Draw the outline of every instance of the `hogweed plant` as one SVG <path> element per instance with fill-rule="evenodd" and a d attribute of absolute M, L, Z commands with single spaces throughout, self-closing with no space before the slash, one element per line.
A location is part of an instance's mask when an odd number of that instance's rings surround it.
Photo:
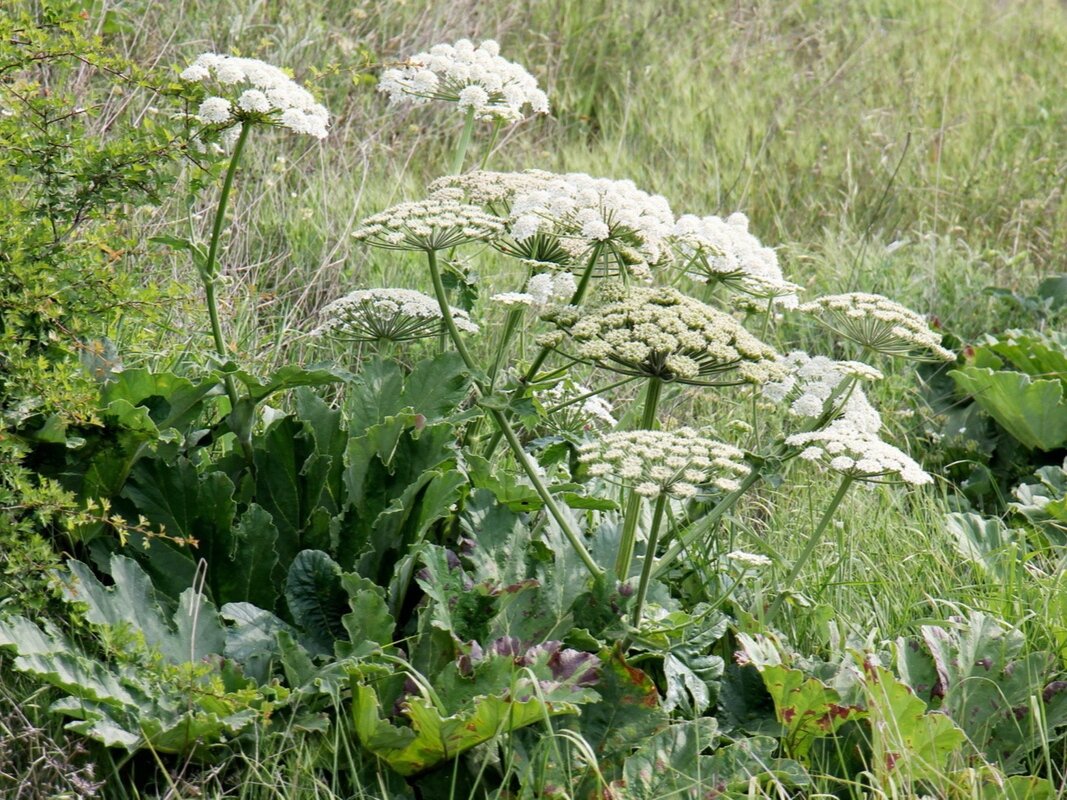
<path fill-rule="evenodd" d="M 569 473 L 591 496 L 622 494 L 617 548 L 610 572 L 619 586 L 628 587 L 639 540 L 644 543 L 635 594 L 629 606 L 631 630 L 639 635 L 650 585 L 693 547 L 709 547 L 717 524 L 766 473 L 796 458 L 842 477 L 837 491 L 766 613 L 772 621 L 851 486 L 857 482 L 929 483 L 931 479 L 911 457 L 881 439 L 882 422 L 860 385 L 881 379 L 881 372 L 863 361 L 840 361 L 796 351 L 783 355 L 763 339 L 773 321 L 784 314 L 811 315 L 869 351 L 910 357 L 918 348 L 944 359 L 948 353 L 920 316 L 882 297 L 847 294 L 799 304 L 800 286 L 784 278 L 776 253 L 750 233 L 745 215 L 675 217 L 666 198 L 640 189 L 631 181 L 534 170 L 512 173 L 477 170 L 433 181 L 425 198 L 397 205 L 367 219 L 353 236 L 371 246 L 423 252 L 443 327 L 474 380 L 475 402 L 496 430 L 464 438 L 464 445 L 491 462 L 501 441 L 595 580 L 610 569 L 590 554 L 592 531 L 553 499 L 560 490 L 537 459 L 536 442 L 523 439 L 515 423 L 529 412 L 530 399 L 549 417 L 581 402 L 587 421 L 580 429 L 557 426 L 575 452 Z M 752 452 L 699 429 L 699 422 L 664 427 L 658 409 L 666 387 L 676 392 L 717 392 L 780 409 L 781 434 Z M 438 254 L 474 244 L 512 258 L 514 266 L 501 277 L 514 287 L 491 297 L 490 303 L 508 309 L 503 326 L 464 332 L 449 304 Z M 456 59 L 486 59 L 466 46 L 434 50 L 383 76 L 383 88 L 394 101 L 447 99 L 483 119 L 493 116 L 481 92 L 470 91 L 485 74 L 456 68 Z M 615 416 L 589 403 L 633 382 L 640 386 L 642 400 L 620 430 Z M 736 296 L 764 304 L 763 331 L 755 335 L 737 310 Z M 687 282 L 713 287 L 708 302 L 688 295 L 680 287 Z M 566 402 L 545 403 L 545 386 Z M 651 503 L 651 520 L 642 532 L 643 509 Z M 515 338 L 521 325 L 535 335 Z M 741 427 L 751 431 L 761 422 L 755 419 Z M 527 338 L 538 346 L 527 353 Z"/>
<path fill-rule="evenodd" d="M 225 227 L 225 218 L 239 165 L 249 138 L 256 127 L 276 127 L 321 140 L 328 136 L 329 112 L 311 93 L 291 78 L 284 70 L 256 59 L 204 52 L 182 71 L 178 77 L 192 91 L 202 95 L 193 121 L 199 125 L 192 135 L 191 143 L 194 148 L 227 155 L 227 165 L 214 212 L 210 236 L 206 251 L 190 239 L 159 237 L 163 242 L 189 251 L 193 255 L 203 288 L 213 342 L 221 365 L 230 359 L 220 318 L 216 294 L 220 281 L 219 246 Z M 229 399 L 235 432 L 247 459 L 251 461 L 251 421 L 236 419 L 239 400 L 237 384 L 232 376 L 226 375 L 224 382 Z"/>

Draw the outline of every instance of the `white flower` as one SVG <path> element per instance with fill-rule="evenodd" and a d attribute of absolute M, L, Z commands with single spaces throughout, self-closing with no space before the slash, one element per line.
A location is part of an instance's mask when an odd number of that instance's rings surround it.
<path fill-rule="evenodd" d="M 771 559 L 763 555 L 751 553 L 739 550 L 735 550 L 726 554 L 726 558 L 744 569 L 760 569 L 769 566 L 773 563 Z"/>
<path fill-rule="evenodd" d="M 568 378 L 550 388 L 537 393 L 537 399 L 547 412 L 547 423 L 550 428 L 557 431 L 577 432 L 599 426 L 614 427 L 617 423 L 610 403 L 599 395 L 593 394 L 589 387 Z"/>
<path fill-rule="evenodd" d="M 598 306 L 581 310 L 570 307 L 554 309 L 544 316 L 569 335 L 577 358 L 619 373 L 694 384 L 751 382 L 757 383 L 784 378 L 784 370 L 778 365 L 775 351 L 755 338 L 732 317 L 670 288 L 634 288 L 628 291 L 618 287 L 609 287 L 603 291 L 604 302 Z M 542 341 L 545 346 L 558 346 L 559 342 L 551 336 Z M 728 381 L 718 376 L 735 370 L 737 377 Z"/>
<path fill-rule="evenodd" d="M 638 494 L 650 498 L 665 494 L 683 498 L 693 497 L 697 492 L 697 487 L 733 482 L 731 477 L 750 473 L 750 469 L 743 461 L 743 453 L 733 446 L 705 437 L 692 428 L 681 428 L 673 432 L 640 430 L 607 433 L 579 447 L 579 460 L 589 465 L 590 475 L 633 486 Z"/>
<path fill-rule="evenodd" d="M 208 109 L 212 114 L 212 124 L 231 121 L 231 117 L 237 120 L 255 119 L 288 128 L 295 132 L 325 139 L 328 131 L 329 114 L 325 107 L 315 101 L 314 97 L 279 68 L 256 59 L 204 53 L 180 74 L 181 79 L 192 82 L 206 81 L 213 77 L 218 83 L 229 86 L 245 83 L 253 87 L 240 93 L 236 100 L 236 113 L 227 99 L 227 117 L 221 118 L 221 106 L 217 104 Z M 207 116 L 202 103 L 198 118 L 204 121 Z M 225 98 L 207 98 L 206 102 Z"/>
<path fill-rule="evenodd" d="M 204 124 L 220 124 L 228 122 L 231 116 L 231 105 L 229 101 L 224 98 L 213 96 L 206 99 L 201 103 L 198 110 L 197 119 Z"/>
<path fill-rule="evenodd" d="M 803 417 L 816 417 L 823 413 L 826 403 L 845 376 L 852 376 L 869 381 L 882 379 L 882 375 L 878 370 L 861 362 L 849 361 L 835 361 L 823 356 L 811 356 L 802 351 L 794 351 L 779 359 L 779 363 L 787 373 L 782 380 L 766 383 L 760 388 L 764 397 L 774 403 L 783 402 L 789 395 L 793 397 L 789 413 Z"/>
<path fill-rule="evenodd" d="M 748 230 L 748 219 L 744 214 L 734 213 L 725 220 L 717 216 L 697 217 L 693 215 L 684 215 L 678 219 L 674 229 L 673 240 L 691 278 L 711 283 L 720 282 L 734 289 L 757 297 L 772 298 L 778 303 L 787 307 L 795 307 L 798 301 L 796 295 L 800 287 L 783 279 L 775 250 L 764 246 Z"/>
<path fill-rule="evenodd" d="M 478 119 L 512 122 L 523 120 L 525 107 L 533 113 L 542 114 L 549 112 L 548 96 L 538 88 L 536 80 L 521 66 L 499 56 L 499 46 L 495 41 L 487 40 L 477 47 L 464 38 L 453 45 L 437 44 L 427 52 L 416 54 L 397 67 L 384 70 L 377 89 L 387 94 L 391 102 L 419 104 L 435 100 L 457 103 L 464 111 L 470 108 Z"/>
<path fill-rule="evenodd" d="M 806 460 L 825 462 L 829 468 L 860 480 L 869 480 L 895 475 L 904 482 L 919 485 L 932 482 L 932 478 L 909 455 L 880 439 L 881 417 L 870 404 L 862 390 L 858 386 L 853 388 L 840 416 L 821 430 L 794 434 L 786 438 L 787 445 L 804 448 L 799 455 Z"/>
<path fill-rule="evenodd" d="M 941 346 L 941 336 L 932 331 L 919 314 L 881 295 L 860 293 L 849 293 L 822 297 L 800 306 L 798 310 L 814 315 L 830 329 L 867 348 L 890 355 L 911 356 L 917 350 L 929 351 L 935 359 L 948 361 L 955 358 L 955 354 Z"/>
<path fill-rule="evenodd" d="M 504 221 L 475 206 L 462 203 L 455 195 L 438 192 L 425 200 L 399 204 L 366 219 L 351 236 L 372 245 L 389 249 L 433 251 L 447 249 L 469 242 L 492 240 L 503 231 Z"/>
<path fill-rule="evenodd" d="M 436 336 L 442 328 L 442 312 L 437 300 L 420 292 L 406 289 L 384 288 L 354 291 L 330 303 L 321 310 L 322 323 L 309 334 L 313 336 L 327 336 L 348 341 L 388 342 L 401 342 Z M 457 329 L 469 333 L 477 333 L 479 329 L 463 310 L 452 308 L 451 315 Z"/>

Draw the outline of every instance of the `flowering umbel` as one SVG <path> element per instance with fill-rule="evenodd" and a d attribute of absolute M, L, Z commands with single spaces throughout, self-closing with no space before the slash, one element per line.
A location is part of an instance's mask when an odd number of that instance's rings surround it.
<path fill-rule="evenodd" d="M 699 486 L 712 485 L 729 492 L 737 488 L 736 477 L 747 475 L 751 470 L 743 461 L 743 453 L 733 446 L 707 438 L 692 428 L 681 428 L 673 432 L 640 430 L 608 433 L 582 445 L 579 450 L 579 460 L 589 465 L 590 475 L 633 487 L 636 493 L 647 498 L 655 498 L 663 494 L 685 499 L 697 495 Z"/>
<path fill-rule="evenodd" d="M 802 459 L 816 461 L 835 471 L 856 479 L 870 481 L 896 476 L 904 482 L 919 485 L 932 482 L 932 478 L 907 454 L 882 440 L 879 435 L 882 424 L 880 415 L 870 404 L 864 392 L 857 386 L 853 390 L 845 404 L 840 417 L 821 430 L 793 434 L 785 439 L 788 445 L 805 448 L 799 453 Z"/>
<path fill-rule="evenodd" d="M 257 120 L 321 139 L 327 137 L 329 117 L 327 109 L 315 101 L 314 97 L 279 68 L 259 60 L 205 52 L 179 74 L 182 80 L 190 82 L 202 82 L 212 79 L 225 87 L 233 87 L 234 95 L 239 84 L 248 84 L 237 97 L 209 96 L 200 105 L 196 118 L 205 125 L 233 125 L 246 120 Z"/>
<path fill-rule="evenodd" d="M 861 293 L 848 293 L 821 297 L 798 307 L 800 311 L 812 314 L 832 330 L 866 348 L 889 355 L 910 356 L 916 351 L 928 351 L 934 359 L 948 361 L 956 355 L 940 345 L 941 337 L 929 328 L 924 319 L 919 314 L 881 295 Z"/>
<path fill-rule="evenodd" d="M 399 204 L 366 219 L 352 235 L 356 239 L 374 246 L 390 249 L 433 252 L 452 248 L 469 242 L 491 240 L 504 230 L 504 221 L 476 206 L 461 202 L 459 191 L 446 192 L 440 191 L 423 200 Z"/>
<path fill-rule="evenodd" d="M 401 342 L 436 336 L 441 331 L 443 320 L 440 306 L 434 298 L 414 290 L 391 288 L 356 290 L 326 305 L 321 311 L 322 323 L 311 332 L 311 336 L 325 336 L 350 342 Z M 457 329 L 469 333 L 477 333 L 479 329 L 464 311 L 452 308 L 452 317 Z"/>
<path fill-rule="evenodd" d="M 462 111 L 471 110 L 477 119 L 515 122 L 525 118 L 525 108 L 536 114 L 546 114 L 550 110 L 547 95 L 538 87 L 537 82 L 522 66 L 501 57 L 498 42 L 486 40 L 476 47 L 470 40 L 462 39 L 453 44 L 437 44 L 428 51 L 411 56 L 400 66 L 384 70 L 377 90 L 388 94 L 392 103 L 408 102 L 416 104 L 436 100 L 456 103 Z"/>
<path fill-rule="evenodd" d="M 576 358 L 619 373 L 699 385 L 743 382 L 758 383 L 783 377 L 785 371 L 776 363 L 777 353 L 751 334 L 734 318 L 671 288 L 633 288 L 628 291 L 618 286 L 606 288 L 602 305 L 585 310 L 568 307 L 552 311 L 545 316 L 562 330 L 541 338 L 542 344 L 560 346 L 566 334 L 571 340 Z M 730 380 L 721 376 L 732 371 L 737 371 L 740 380 Z"/>

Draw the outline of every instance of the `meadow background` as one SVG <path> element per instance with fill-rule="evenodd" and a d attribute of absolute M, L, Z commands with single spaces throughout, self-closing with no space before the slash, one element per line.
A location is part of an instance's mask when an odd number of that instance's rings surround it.
<path fill-rule="evenodd" d="M 485 130 L 472 146 L 472 157 L 498 170 L 540 169 L 633 179 L 639 187 L 668 196 L 675 214 L 748 214 L 754 234 L 778 250 L 784 273 L 810 296 L 851 291 L 880 292 L 934 319 L 940 331 L 962 345 L 1007 328 L 1041 326 L 1024 304 L 986 290 L 996 286 L 1022 299 L 1065 267 L 1067 154 L 1067 5 L 1057 2 L 859 0 L 776 2 L 554 0 L 421 2 L 145 0 L 70 4 L 105 46 L 152 75 L 143 85 L 109 84 L 100 71 L 84 67 L 61 72 L 65 90 L 84 100 L 86 136 L 107 140 L 118 128 L 166 118 L 179 111 L 151 90 L 152 81 L 177 72 L 203 51 L 239 54 L 286 66 L 332 111 L 331 135 L 319 144 L 270 133 L 244 160 L 224 249 L 222 307 L 228 341 L 241 363 L 265 370 L 286 360 L 317 357 L 306 335 L 322 305 L 356 287 L 387 285 L 428 289 L 417 257 L 362 248 L 350 235 L 361 219 L 394 203 L 421 196 L 428 181 L 445 173 L 463 119 L 430 107 L 392 108 L 374 88 L 382 66 L 442 41 L 497 39 L 505 56 L 527 67 L 549 94 L 553 113 L 505 129 L 487 154 Z M 963 557 L 943 515 L 970 505 L 951 481 L 939 477 L 934 489 L 907 495 L 880 488 L 853 492 L 796 591 L 812 599 L 779 623 L 799 652 L 814 652 L 847 635 L 888 639 L 914 633 L 921 624 L 977 610 L 1019 625 L 1030 648 L 1058 652 L 1063 670 L 1067 583 L 1058 570 L 1021 569 L 1007 578 Z M 209 230 L 211 197 L 191 209 L 177 190 L 117 215 L 124 247 L 109 267 L 147 295 L 144 318 L 130 312 L 109 319 L 104 331 L 127 367 L 175 368 L 196 363 L 208 344 L 199 286 L 188 258 L 150 243 L 150 237 Z M 203 772 L 172 764 L 151 790 L 109 783 L 100 791 L 107 797 L 301 797 L 384 796 L 373 785 L 348 793 L 298 766 L 279 784 L 269 753 Z M 729 528 L 730 545 L 772 553 L 777 564 L 792 564 L 806 543 L 799 533 L 826 505 L 835 485 L 815 478 L 761 489 L 746 518 Z M 935 474 L 949 465 L 937 448 L 938 417 L 923 391 L 930 376 L 903 362 L 875 392 L 894 440 Z M 58 724 L 43 711 L 51 698 L 0 663 L 3 702 L 58 738 Z M 8 536 L 6 607 L 17 608 L 26 565 L 42 555 L 16 556 Z M 14 788 L 0 749 L 0 795 L 22 798 L 50 796 Z M 1046 776 L 1063 786 L 1063 746 L 1046 754 Z M 814 351 L 846 357 L 815 329 L 803 330 Z M 492 270 L 483 263 L 480 290 L 487 297 L 495 285 Z M 707 410 L 725 425 L 729 409 Z M 849 787 L 825 784 L 818 791 L 847 792 Z"/>

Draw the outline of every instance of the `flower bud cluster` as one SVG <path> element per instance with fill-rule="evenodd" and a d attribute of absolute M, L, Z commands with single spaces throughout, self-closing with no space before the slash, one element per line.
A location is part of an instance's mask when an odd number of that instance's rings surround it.
<path fill-rule="evenodd" d="M 694 384 L 709 383 L 714 376 L 736 370 L 742 382 L 758 383 L 784 378 L 785 372 L 777 363 L 778 353 L 748 332 L 734 318 L 671 288 L 634 288 L 628 291 L 620 287 L 609 287 L 604 291 L 605 302 L 586 311 L 568 307 L 549 312 L 546 317 L 569 335 L 578 358 L 619 373 Z M 558 331 L 543 338 L 544 345 L 555 346 L 562 344 L 562 333 Z"/>
<path fill-rule="evenodd" d="M 785 440 L 790 446 L 806 448 L 799 454 L 801 458 L 822 463 L 832 470 L 860 480 L 870 480 L 895 475 L 905 482 L 920 485 L 932 482 L 932 478 L 907 454 L 882 440 L 879 435 L 882 424 L 880 415 L 870 404 L 862 390 L 855 387 L 847 400 L 840 416 L 821 430 L 793 434 Z"/>
<path fill-rule="evenodd" d="M 562 272 L 554 275 L 550 273 L 540 273 L 529 278 L 525 292 L 507 292 L 492 296 L 491 300 L 506 306 L 524 305 L 529 307 L 537 313 L 542 313 L 554 305 L 569 302 L 577 289 L 573 274 Z"/>
<path fill-rule="evenodd" d="M 798 307 L 800 311 L 815 315 L 835 332 L 871 350 L 891 355 L 908 356 L 916 350 L 928 350 L 935 359 L 949 361 L 956 356 L 941 345 L 941 336 L 932 331 L 919 314 L 881 295 L 861 293 L 848 293 L 822 297 Z"/>
<path fill-rule="evenodd" d="M 326 305 L 321 312 L 322 323 L 309 334 L 313 336 L 327 336 L 347 341 L 386 342 L 401 342 L 436 336 L 441 329 L 443 317 L 440 306 L 436 299 L 414 290 L 394 288 L 381 288 L 354 291 Z M 465 311 L 453 308 L 451 312 L 457 330 L 469 333 L 477 333 L 479 329 L 470 319 Z"/>
<path fill-rule="evenodd" d="M 691 498 L 698 493 L 698 487 L 711 484 L 725 491 L 733 491 L 738 485 L 735 477 L 747 475 L 751 468 L 743 462 L 743 452 L 730 445 L 707 438 L 691 428 L 681 428 L 672 432 L 643 430 L 608 433 L 579 447 L 579 460 L 589 465 L 590 475 L 633 487 L 635 492 L 647 498 L 655 498 L 664 494 L 680 498 Z"/>
<path fill-rule="evenodd" d="M 743 213 L 737 212 L 724 219 L 717 216 L 698 217 L 694 215 L 684 215 L 678 219 L 673 232 L 673 242 L 691 278 L 709 283 L 722 283 L 736 290 L 758 297 L 775 298 L 778 303 L 793 308 L 797 305 L 796 295 L 800 287 L 784 279 L 775 250 L 762 245 L 758 239 L 748 231 L 749 220 Z"/>
<path fill-rule="evenodd" d="M 811 356 L 802 351 L 794 351 L 781 358 L 779 362 L 788 372 L 782 380 L 765 383 L 761 388 L 762 395 L 771 402 L 781 403 L 791 396 L 790 414 L 803 417 L 816 417 L 823 413 L 826 404 L 837 387 L 846 376 L 852 376 L 861 380 L 874 381 L 883 378 L 881 371 L 861 362 L 851 361 L 835 361 L 823 356 Z"/>
<path fill-rule="evenodd" d="M 547 114 L 549 110 L 548 98 L 525 68 L 500 56 L 498 43 L 491 40 L 484 41 L 476 47 L 470 40 L 462 39 L 453 44 L 437 44 L 429 50 L 410 57 L 403 65 L 384 70 L 377 89 L 387 94 L 392 103 L 407 102 L 417 104 L 438 100 L 457 103 L 461 110 L 472 110 L 478 120 L 517 122 L 525 117 L 525 107 L 535 114 Z"/>
<path fill-rule="evenodd" d="M 199 82 L 212 79 L 228 87 L 243 83 L 251 85 L 234 99 L 218 96 L 210 96 L 203 101 L 198 109 L 197 120 L 208 125 L 229 125 L 249 119 L 256 119 L 320 139 L 327 137 L 329 117 L 327 109 L 315 101 L 314 97 L 279 68 L 259 60 L 205 52 L 179 74 L 180 79 L 191 82 Z"/>
<path fill-rule="evenodd" d="M 385 249 L 433 251 L 443 250 L 474 241 L 488 241 L 501 234 L 504 228 L 504 221 L 477 206 L 461 203 L 461 194 L 455 190 L 437 192 L 424 200 L 399 204 L 366 219 L 360 227 L 352 233 L 353 238 Z"/>

